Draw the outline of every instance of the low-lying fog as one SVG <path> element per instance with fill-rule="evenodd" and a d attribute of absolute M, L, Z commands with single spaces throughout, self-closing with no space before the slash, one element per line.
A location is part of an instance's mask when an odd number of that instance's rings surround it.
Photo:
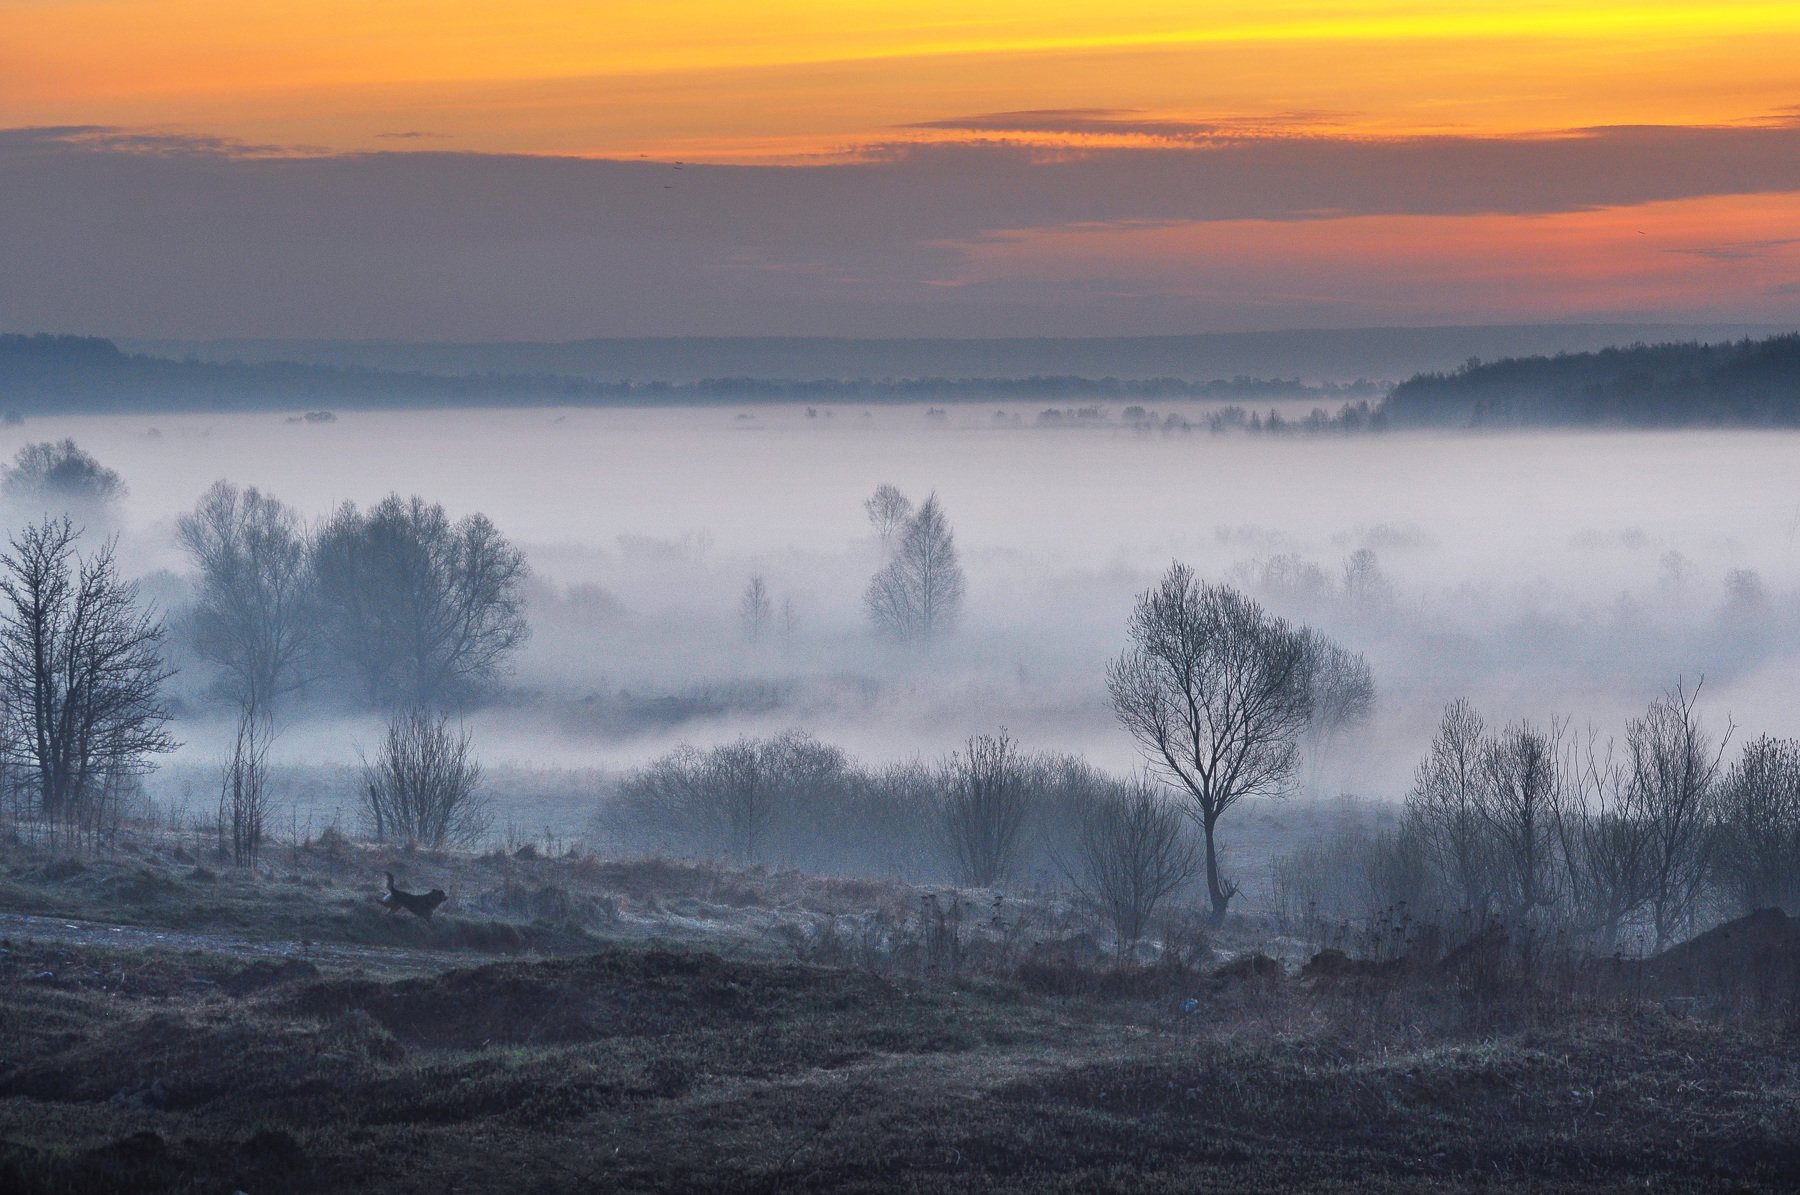
<path fill-rule="evenodd" d="M 1372 662 L 1380 696 L 1373 726 L 1307 769 L 1315 792 L 1399 797 L 1445 701 L 1470 695 L 1491 721 L 1564 714 L 1609 733 L 1677 678 L 1706 679 L 1702 708 L 1712 725 L 1792 734 L 1800 605 L 1800 438 L 1780 432 L 1595 432 L 1560 434 L 1216 435 L 1127 426 L 1117 404 L 1096 418 L 1041 422 L 1042 406 L 778 406 L 347 413 L 328 423 L 265 415 L 39 418 L 7 431 L 6 456 L 26 441 L 72 436 L 130 485 L 120 524 L 122 560 L 162 599 L 176 605 L 186 564 L 173 541 L 173 520 L 219 477 L 262 488 L 314 518 L 346 499 L 367 505 L 393 490 L 442 502 L 453 516 L 481 510 L 528 553 L 533 634 L 501 700 L 466 715 L 501 802 L 510 768 L 626 768 L 685 740 L 699 745 L 798 725 L 869 760 L 941 755 L 970 734 L 1007 727 L 1026 749 L 1076 750 L 1113 769 L 1137 759 L 1108 706 L 1102 666 L 1122 648 L 1129 604 L 1175 558 L 1252 590 L 1277 612 L 1318 625 Z M 861 504 L 884 481 L 919 500 L 935 490 L 951 519 L 969 583 L 961 631 L 927 654 L 886 645 L 871 636 L 860 599 L 882 556 Z M 378 731 L 374 716 L 324 714 L 317 705 L 284 728 L 276 759 L 349 764 Z M 168 775 L 218 761 L 226 724 L 190 700 L 175 732 L 186 744 Z M 751 574 L 765 576 L 777 611 L 776 630 L 756 645 L 739 633 L 738 600 Z M 522 818 L 579 833 L 592 809 L 532 808 Z M 1366 547 L 1379 569 L 1346 586 L 1345 560 Z"/>

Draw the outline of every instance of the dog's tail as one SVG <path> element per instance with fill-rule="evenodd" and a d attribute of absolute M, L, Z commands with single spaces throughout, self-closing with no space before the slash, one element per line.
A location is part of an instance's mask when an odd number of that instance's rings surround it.
<path fill-rule="evenodd" d="M 385 872 L 387 890 L 390 894 L 394 893 L 396 889 L 393 876 L 391 872 Z"/>

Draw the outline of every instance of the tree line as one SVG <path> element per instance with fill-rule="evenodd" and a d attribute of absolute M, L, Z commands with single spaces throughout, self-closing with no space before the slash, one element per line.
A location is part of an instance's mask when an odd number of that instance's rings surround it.
<path fill-rule="evenodd" d="M 1498 924 L 1527 940 L 1555 933 L 1610 951 L 1632 934 L 1658 950 L 1696 930 L 1708 917 L 1776 906 L 1800 910 L 1800 742 L 1763 736 L 1747 743 L 1730 759 L 1731 727 L 1710 731 L 1699 714 L 1700 687 L 1677 684 L 1626 724 L 1621 742 L 1603 741 L 1594 730 L 1578 733 L 1564 720 L 1490 727 L 1466 700 L 1449 705 L 1407 797 L 1402 824 L 1386 848 L 1401 891 L 1417 908 L 1453 912 L 1476 924 Z"/>
<path fill-rule="evenodd" d="M 1395 428 L 1430 426 L 1481 427 L 1582 425 L 1791 427 L 1800 422 L 1800 333 L 1712 344 L 1692 342 L 1616 347 L 1593 352 L 1510 358 L 1489 362 L 1472 360 L 1453 373 L 1421 373 L 1397 386 L 1379 408 L 1389 424 Z"/>

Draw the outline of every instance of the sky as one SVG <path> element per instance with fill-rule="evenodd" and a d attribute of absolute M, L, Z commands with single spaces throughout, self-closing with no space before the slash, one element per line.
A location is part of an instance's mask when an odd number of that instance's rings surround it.
<path fill-rule="evenodd" d="M 0 328 L 159 337 L 257 336 L 554 339 L 615 335 L 1120 335 L 1310 327 L 1559 321 L 1800 323 L 1800 4 L 1291 0 L 1258 7 L 1163 0 L 962 0 L 603 1 L 0 0 Z"/>

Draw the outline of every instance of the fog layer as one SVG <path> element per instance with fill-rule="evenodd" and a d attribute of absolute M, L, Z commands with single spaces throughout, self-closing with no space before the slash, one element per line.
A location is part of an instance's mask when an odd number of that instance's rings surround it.
<path fill-rule="evenodd" d="M 1077 751 L 1112 769 L 1137 759 L 1108 706 L 1102 668 L 1122 648 L 1129 604 L 1174 558 L 1251 590 L 1277 612 L 1316 624 L 1372 663 L 1380 698 L 1371 728 L 1314 754 L 1304 774 L 1313 792 L 1399 796 L 1445 702 L 1470 695 L 1496 720 L 1562 714 L 1610 728 L 1678 678 L 1705 679 L 1705 708 L 1750 732 L 1794 733 L 1790 686 L 1799 625 L 1800 441 L 1785 433 L 1633 433 L 1265 437 L 1131 428 L 1113 411 L 1050 427 L 1036 408 L 756 408 L 350 414 L 310 424 L 267 416 L 39 419 L 8 431 L 10 444 L 70 435 L 124 477 L 131 491 L 119 514 L 121 558 L 173 612 L 186 599 L 173 519 L 220 477 L 270 491 L 311 518 L 396 491 L 442 502 L 454 516 L 480 510 L 526 551 L 532 570 L 529 640 L 500 699 L 465 713 L 498 784 L 511 768 L 629 768 L 670 747 L 800 726 L 869 760 L 935 758 L 972 734 L 1005 727 L 1027 747 Z M 968 575 L 967 610 L 956 636 L 925 651 L 884 644 L 870 634 L 861 594 L 883 558 L 861 503 L 879 482 L 942 500 Z M 378 720 L 315 700 L 295 710 L 276 749 L 277 760 L 346 764 L 377 735 Z M 174 774 L 216 760 L 225 720 L 207 713 L 199 663 L 182 679 L 188 702 Z M 762 575 L 781 618 L 754 644 L 741 633 L 738 601 L 750 576 Z M 592 811 L 549 803 L 521 816 L 577 830 Z"/>

